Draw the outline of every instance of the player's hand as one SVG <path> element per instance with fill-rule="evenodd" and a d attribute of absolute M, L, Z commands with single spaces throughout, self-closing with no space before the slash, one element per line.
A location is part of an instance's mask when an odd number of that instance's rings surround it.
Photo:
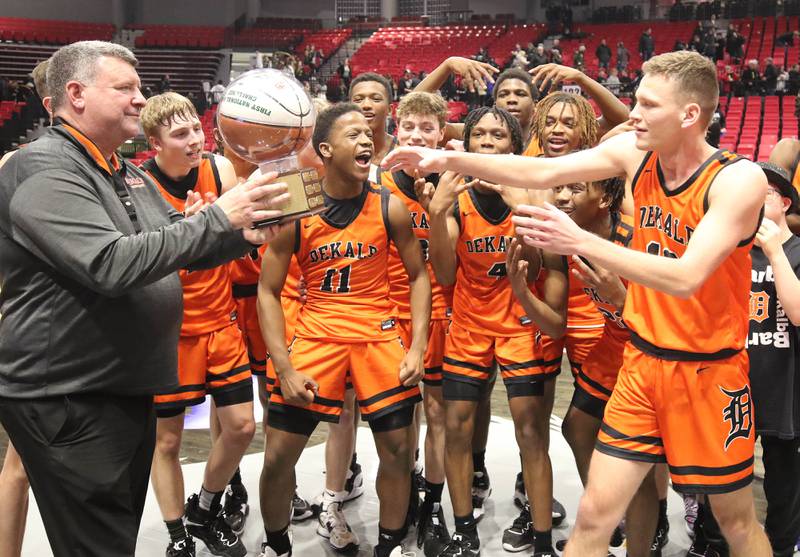
<path fill-rule="evenodd" d="M 396 148 L 388 153 L 381 163 L 381 167 L 391 172 L 402 170 L 411 176 L 415 170 L 419 170 L 424 173 L 443 172 L 446 168 L 448 153 L 446 150 L 439 150 L 423 147 L 416 147 L 404 146 Z"/>
<path fill-rule="evenodd" d="M 601 143 L 618 135 L 635 130 L 632 120 L 628 120 L 614 127 L 603 135 L 598 143 Z"/>
<path fill-rule="evenodd" d="M 488 63 L 480 62 L 479 61 L 461 57 L 450 57 L 447 61 L 450 72 L 454 74 L 462 76 L 462 82 L 470 92 L 475 92 L 475 84 L 479 79 L 489 83 L 494 83 L 493 75 L 497 73 L 498 69 Z"/>
<path fill-rule="evenodd" d="M 279 378 L 281 393 L 285 401 L 291 405 L 300 406 L 306 406 L 313 401 L 319 389 L 319 384 L 309 377 L 293 369 L 280 373 Z"/>
<path fill-rule="evenodd" d="M 198 213 L 205 209 L 216 201 L 217 197 L 214 193 L 208 192 L 204 195 L 191 190 L 187 192 L 187 197 L 184 206 L 184 216 L 189 217 Z"/>
<path fill-rule="evenodd" d="M 412 349 L 406 353 L 406 355 L 400 365 L 399 374 L 399 380 L 403 386 L 410 387 L 418 384 L 422 379 L 424 375 L 424 351 Z"/>
<path fill-rule="evenodd" d="M 625 286 L 619 276 L 601 267 L 595 263 L 591 262 L 591 266 L 587 265 L 586 261 L 577 255 L 573 255 L 572 258 L 575 266 L 570 272 L 576 277 L 580 279 L 595 290 L 599 296 L 605 301 L 611 303 L 620 310 L 624 307 L 625 299 L 627 291 Z"/>
<path fill-rule="evenodd" d="M 764 217 L 757 232 L 755 240 L 755 244 L 763 250 L 765 254 L 769 258 L 778 251 L 782 249 L 781 234 L 781 230 L 775 222 L 765 217 Z"/>
<path fill-rule="evenodd" d="M 493 183 L 482 180 L 478 180 L 478 184 L 499 194 L 506 205 L 513 211 L 520 205 L 529 203 L 529 197 L 528 190 Z"/>
<path fill-rule="evenodd" d="M 261 245 L 265 243 L 268 243 L 275 239 L 282 230 L 289 225 L 285 224 L 275 224 L 255 229 L 246 228 L 242 231 L 244 239 L 250 243 L 256 245 Z"/>
<path fill-rule="evenodd" d="M 417 170 L 414 173 L 415 182 L 414 180 L 414 190 L 418 200 L 423 209 L 428 212 L 430 202 L 435 192 L 435 187 L 432 183 L 427 181 L 424 177 L 420 178 Z"/>
<path fill-rule="evenodd" d="M 305 304 L 307 300 L 307 296 L 308 292 L 307 284 L 303 275 L 301 275 L 298 282 L 298 298 L 301 304 Z"/>
<path fill-rule="evenodd" d="M 440 175 L 439 181 L 429 205 L 428 213 L 444 214 L 456 201 L 459 194 L 476 184 L 478 180 L 473 180 L 469 182 L 465 182 L 462 174 L 450 171 L 446 171 Z"/>
<path fill-rule="evenodd" d="M 519 240 L 514 237 L 506 253 L 506 272 L 510 283 L 515 293 L 523 292 L 528 286 L 529 262 L 523 258 L 523 247 Z"/>
<path fill-rule="evenodd" d="M 281 216 L 281 209 L 289 199 L 288 188 L 286 184 L 281 182 L 272 183 L 277 176 L 277 172 L 271 172 L 258 177 L 250 179 L 233 187 L 218 198 L 214 204 L 220 207 L 225 213 L 234 229 L 248 229 L 255 222 Z M 271 236 L 267 233 L 260 232 L 257 236 Z"/>
<path fill-rule="evenodd" d="M 566 214 L 549 203 L 545 203 L 543 207 L 528 205 L 520 205 L 517 209 L 517 215 L 512 217 L 512 221 L 515 225 L 516 235 L 521 237 L 526 244 L 560 255 L 571 255 L 577 253 L 585 238 L 588 233 L 582 229 Z"/>
<path fill-rule="evenodd" d="M 529 71 L 532 76 L 534 85 L 542 92 L 546 89 L 553 92 L 564 81 L 572 81 L 577 82 L 582 80 L 586 76 L 580 70 L 566 66 L 552 63 L 548 63 L 536 67 Z"/>

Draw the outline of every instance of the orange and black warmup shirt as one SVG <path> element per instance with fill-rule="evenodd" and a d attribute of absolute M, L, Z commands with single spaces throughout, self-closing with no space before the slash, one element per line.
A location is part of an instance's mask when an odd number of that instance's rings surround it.
<path fill-rule="evenodd" d="M 325 195 L 326 212 L 296 222 L 296 258 L 307 285 L 307 300 L 300 312 L 295 333 L 296 337 L 353 343 L 392 340 L 398 337 L 395 309 L 389 298 L 389 287 L 387 267 L 390 238 L 388 208 L 390 193 L 384 188 L 377 188 L 365 181 L 360 195 L 350 199 L 333 199 Z"/>
<path fill-rule="evenodd" d="M 748 327 L 751 262 L 750 255 L 752 239 L 741 242 L 689 299 L 682 299 L 632 282 L 629 286 L 623 316 L 631 331 L 633 344 L 642 351 L 663 359 L 678 360 L 711 360 L 729 357 L 744 348 Z M 648 152 L 634 178 L 632 186 L 635 209 L 636 229 L 630 248 L 659 256 L 677 258 L 683 255 L 692 234 L 707 211 L 709 190 L 717 174 L 726 166 L 741 159 L 738 155 L 719 149 L 681 186 L 670 192 L 666 188 L 656 152 Z"/>
<path fill-rule="evenodd" d="M 511 210 L 496 193 L 483 194 L 471 189 L 460 194 L 454 209 L 460 229 L 456 247 L 457 273 L 453 301 L 453 322 L 466 329 L 480 334 L 494 336 L 517 336 L 530 334 L 533 326 L 514 294 L 506 272 L 506 253 L 514 236 Z"/>
<path fill-rule="evenodd" d="M 590 298 L 605 320 L 605 329 L 609 335 L 624 342 L 628 340 L 630 335 L 620 310 L 613 304 L 603 299 L 595 289 L 570 273 L 570 284 L 576 284 L 580 285 L 584 294 Z M 624 247 L 629 247 L 633 236 L 633 217 L 618 213 L 612 216 L 612 231 L 609 240 Z M 570 257 L 569 262 L 570 270 L 577 267 Z M 629 281 L 621 279 L 627 288 Z"/>
<path fill-rule="evenodd" d="M 384 172 L 381 177 L 381 184 L 393 194 L 403 201 L 411 215 L 413 232 L 419 241 L 431 281 L 432 299 L 431 320 L 448 319 L 452 304 L 453 287 L 443 287 L 436 281 L 435 274 L 429 259 L 429 243 L 430 229 L 429 216 L 420 204 L 414 190 L 414 179 L 401 171 L 393 173 Z M 390 298 L 397 308 L 399 318 L 407 320 L 411 318 L 410 305 L 410 288 L 408 276 L 396 246 L 392 243 L 389 249 L 389 268 Z M 426 177 L 427 181 L 437 185 L 439 177 L 436 173 Z"/>
<path fill-rule="evenodd" d="M 236 308 L 231 293 L 231 284 L 229 265 L 221 265 L 211 269 L 199 271 L 180 270 L 179 274 L 183 288 L 184 309 L 181 336 L 194 336 L 209 333 L 223 328 L 236 320 Z M 221 195 L 221 181 L 213 156 L 205 153 L 199 167 L 191 170 L 186 177 L 178 181 L 172 180 L 159 169 L 154 158 L 147 161 L 142 166 L 157 185 L 163 197 L 178 211 L 183 211 L 188 191 L 192 190 L 204 196 L 208 193 Z"/>

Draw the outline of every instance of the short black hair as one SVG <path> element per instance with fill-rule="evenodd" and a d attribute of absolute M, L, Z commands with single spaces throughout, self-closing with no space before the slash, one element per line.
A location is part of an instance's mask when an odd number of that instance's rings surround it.
<path fill-rule="evenodd" d="M 352 93 L 355 86 L 362 82 L 369 82 L 371 81 L 379 83 L 385 88 L 387 103 L 392 103 L 392 86 L 384 76 L 373 72 L 364 72 L 355 77 L 351 82 L 348 91 L 348 100 L 352 100 Z"/>
<path fill-rule="evenodd" d="M 524 145 L 522 128 L 517 118 L 504 109 L 496 107 L 481 107 L 471 111 L 467 116 L 464 123 L 463 135 L 465 151 L 469 151 L 469 141 L 473 127 L 487 114 L 492 114 L 498 119 L 504 122 L 509 130 L 512 142 L 512 150 L 513 154 L 519 155 L 523 152 L 525 145 Z"/>
<path fill-rule="evenodd" d="M 361 109 L 354 103 L 345 102 L 336 104 L 324 110 L 317 115 L 316 122 L 312 138 L 312 145 L 317 155 L 322 159 L 322 155 L 319 149 L 320 144 L 328 141 L 331 129 L 337 120 L 342 116 L 351 112 L 356 112 L 361 113 Z"/>
<path fill-rule="evenodd" d="M 500 75 L 496 78 L 492 92 L 493 98 L 496 102 L 497 97 L 497 93 L 502 82 L 508 79 L 517 79 L 523 81 L 528 87 L 531 96 L 534 101 L 538 100 L 538 90 L 534 87 L 532 79 L 529 73 L 519 68 L 509 68 L 500 73 Z"/>

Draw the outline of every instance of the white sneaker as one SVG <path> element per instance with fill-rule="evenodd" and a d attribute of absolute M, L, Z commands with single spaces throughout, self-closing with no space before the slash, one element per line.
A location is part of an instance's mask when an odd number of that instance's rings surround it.
<path fill-rule="evenodd" d="M 358 538 L 347 523 L 342 511 L 342 501 L 324 501 L 320 514 L 318 518 L 319 522 L 317 529 L 317 533 L 328 540 L 333 549 L 340 552 L 347 552 L 356 550 L 359 544 Z"/>

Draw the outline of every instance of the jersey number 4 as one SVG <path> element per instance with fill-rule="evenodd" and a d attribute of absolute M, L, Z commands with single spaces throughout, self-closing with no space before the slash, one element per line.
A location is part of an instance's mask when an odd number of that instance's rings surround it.
<path fill-rule="evenodd" d="M 493 265 L 487 272 L 488 276 L 494 277 L 499 279 L 507 276 L 506 262 L 498 262 Z"/>
<path fill-rule="evenodd" d="M 325 276 L 320 287 L 320 291 L 327 292 L 346 293 L 350 292 L 350 278 L 351 266 L 349 265 L 339 269 L 335 268 L 330 268 L 326 271 Z M 334 280 L 338 280 L 338 285 L 334 290 Z"/>
<path fill-rule="evenodd" d="M 666 257 L 671 258 L 678 258 L 678 255 L 674 252 L 665 247 L 662 247 L 659 242 L 652 241 L 647 244 L 646 249 L 647 253 L 654 255 Z"/>

